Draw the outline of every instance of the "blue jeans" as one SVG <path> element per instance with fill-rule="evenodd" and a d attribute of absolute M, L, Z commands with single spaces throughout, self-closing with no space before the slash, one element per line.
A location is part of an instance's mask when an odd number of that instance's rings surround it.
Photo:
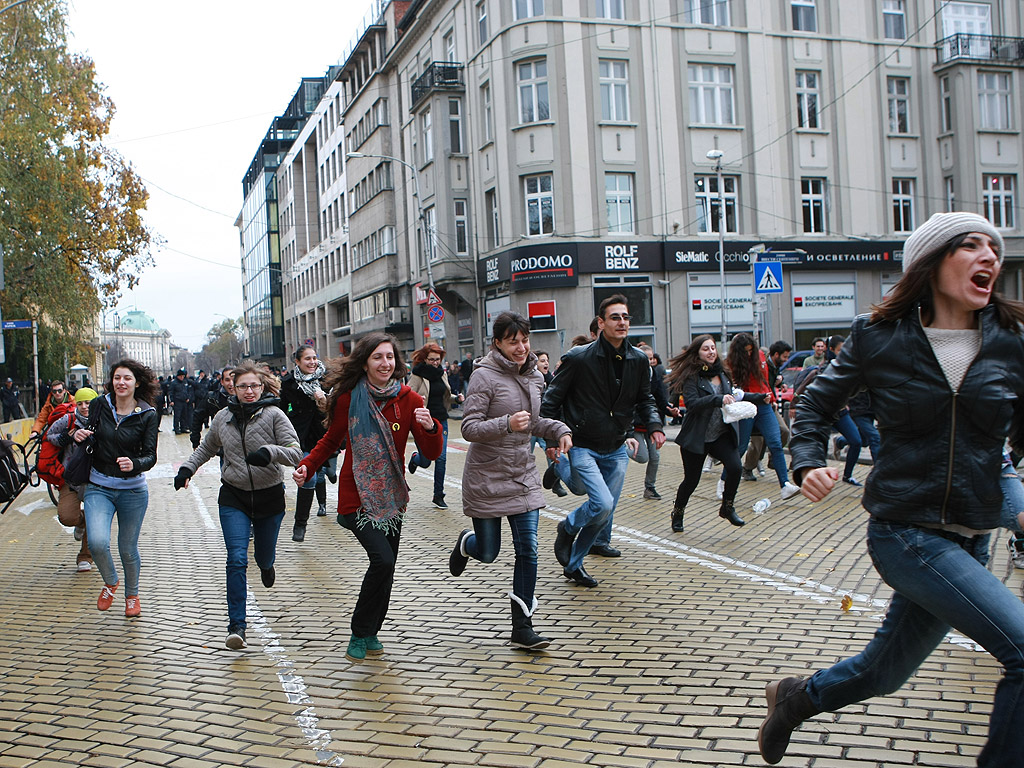
<path fill-rule="evenodd" d="M 978 757 L 978 766 L 1007 766 L 1020 764 L 1019 737 L 1024 730 L 1024 603 L 985 567 L 988 557 L 990 535 L 966 537 L 953 533 L 873 520 L 868 525 L 868 548 L 876 570 L 895 591 L 883 623 L 863 652 L 813 675 L 806 689 L 812 702 L 820 711 L 835 711 L 846 705 L 896 691 L 939 644 L 951 627 L 980 644 L 1004 666 L 1004 676 L 996 688 L 988 741 Z"/>
<path fill-rule="evenodd" d="M 533 604 L 537 573 L 538 531 L 539 509 L 506 517 L 511 530 L 515 554 L 513 581 L 513 593 L 521 599 L 529 608 Z M 501 540 L 501 518 L 473 518 L 474 533 L 467 537 L 464 545 L 468 555 L 474 559 L 484 563 L 492 563 L 499 555 Z"/>
<path fill-rule="evenodd" d="M 226 589 L 228 609 L 229 631 L 236 628 L 245 629 L 247 589 L 246 570 L 250 528 L 253 534 L 254 559 L 261 570 L 273 567 L 276 557 L 276 545 L 280 528 L 285 514 L 284 510 L 274 516 L 253 520 L 240 509 L 228 506 L 219 506 L 219 515 L 227 554 L 226 561 Z"/>
<path fill-rule="evenodd" d="M 1003 496 L 1003 501 L 1000 524 L 1001 526 L 1017 533 L 1021 533 L 1021 528 L 1018 519 L 1018 514 L 1024 510 L 1024 487 L 1014 467 L 1004 465 L 1001 473 L 1000 486 Z"/>
<path fill-rule="evenodd" d="M 83 495 L 89 550 L 105 584 L 113 586 L 120 582 L 110 549 L 110 535 L 115 513 L 118 521 L 118 548 L 125 577 L 125 596 L 137 596 L 139 592 L 139 580 L 141 561 L 138 545 L 142 525 L 148 506 L 148 487 L 133 489 L 112 489 L 89 483 L 86 487 Z"/>
<path fill-rule="evenodd" d="M 569 451 L 569 464 L 560 460 L 555 464 L 558 474 L 568 487 L 573 488 L 572 480 L 578 481 L 586 490 L 589 499 L 568 515 L 564 524 L 566 532 L 575 536 L 571 557 L 566 569 L 570 572 L 581 568 L 584 558 L 595 543 L 600 543 L 601 535 L 608 536 L 604 543 L 609 543 L 614 510 L 620 495 L 629 461 L 627 448 L 623 445 L 609 453 L 602 453 L 575 446 Z"/>
<path fill-rule="evenodd" d="M 848 447 L 843 474 L 843 478 L 851 478 L 858 461 L 862 444 L 859 431 L 849 412 L 845 411 L 833 425 L 840 433 L 845 440 Z"/>
<path fill-rule="evenodd" d="M 645 490 L 654 490 L 655 488 L 660 460 L 660 452 L 657 448 L 649 432 L 635 432 L 633 436 L 638 442 L 638 448 L 636 454 L 631 458 L 638 463 L 647 465 L 644 483 Z"/>
<path fill-rule="evenodd" d="M 321 466 L 319 470 L 308 477 L 307 482 L 300 488 L 314 490 L 317 485 L 324 485 L 326 482 L 326 468 L 329 462 L 335 460 L 334 456 Z M 310 455 L 307 451 L 303 457 L 304 459 Z"/>
<path fill-rule="evenodd" d="M 446 457 L 448 437 L 448 420 L 440 420 L 442 428 L 443 438 L 442 451 L 440 457 L 433 462 L 435 466 L 434 471 L 434 487 L 433 494 L 435 499 L 444 497 L 444 482 L 446 471 Z M 425 458 L 416 450 L 411 457 L 413 463 L 421 467 L 425 468 L 430 466 L 431 461 Z"/>
<path fill-rule="evenodd" d="M 744 419 L 739 422 L 739 435 L 738 452 L 741 459 L 747 450 L 755 424 L 763 437 L 772 459 L 772 465 L 776 473 L 780 487 L 785 485 L 788 480 L 788 471 L 777 418 L 771 405 L 763 403 L 756 405 L 758 413 L 751 419 Z M 724 469 L 720 479 L 726 480 L 726 474 Z"/>

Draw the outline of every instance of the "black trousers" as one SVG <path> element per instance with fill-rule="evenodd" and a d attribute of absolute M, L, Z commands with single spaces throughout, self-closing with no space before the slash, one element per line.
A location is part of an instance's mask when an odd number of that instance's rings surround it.
<path fill-rule="evenodd" d="M 339 524 L 352 532 L 367 554 L 369 561 L 369 566 L 364 576 L 351 621 L 351 631 L 354 636 L 364 638 L 374 636 L 380 631 L 387 615 L 394 578 L 401 533 L 401 524 L 394 533 L 386 533 L 369 525 L 360 528 L 356 526 L 356 513 L 338 516 Z"/>
<path fill-rule="evenodd" d="M 675 506 L 681 509 L 685 507 L 700 480 L 705 459 L 709 455 L 722 462 L 726 475 L 723 499 L 731 503 L 735 500 L 741 472 L 741 464 L 735 432 L 730 428 L 714 442 L 704 444 L 704 453 L 694 453 L 681 448 L 681 452 L 684 469 L 684 480 L 678 487 Z"/>
<path fill-rule="evenodd" d="M 173 406 L 173 429 L 175 433 L 182 432 L 191 432 L 191 420 L 189 416 L 190 409 L 188 403 L 176 401 Z"/>

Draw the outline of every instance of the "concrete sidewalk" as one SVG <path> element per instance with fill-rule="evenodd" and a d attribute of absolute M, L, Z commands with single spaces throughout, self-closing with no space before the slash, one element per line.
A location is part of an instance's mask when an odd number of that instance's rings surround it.
<path fill-rule="evenodd" d="M 224 548 L 217 520 L 217 468 L 208 464 L 188 489 L 175 494 L 170 480 L 190 449 L 187 436 L 173 436 L 165 419 L 158 466 L 150 475 L 151 502 L 142 536 L 141 619 L 125 620 L 120 596 L 107 614 L 95 609 L 101 578 L 73 570 L 76 545 L 43 492 L 29 489 L 0 521 L 0 649 L 0 767 L 88 766 L 261 767 L 308 765 L 399 766 L 761 766 L 755 732 L 764 714 L 763 685 L 781 675 L 807 673 L 860 650 L 877 626 L 889 594 L 871 566 L 863 542 L 866 517 L 854 488 L 843 486 L 824 503 L 780 502 L 774 477 L 741 484 L 737 507 L 749 524 L 736 529 L 718 518 L 713 475 L 706 475 L 688 509 L 685 534 L 671 534 L 668 514 L 683 471 L 675 445 L 663 450 L 658 486 L 664 501 L 643 501 L 643 467 L 631 463 L 612 541 L 624 551 L 621 559 L 588 558 L 587 568 L 601 584 L 590 591 L 565 581 L 551 551 L 556 524 L 575 504 L 552 496 L 541 516 L 537 628 L 554 641 L 546 652 L 526 653 L 508 647 L 511 538 L 493 565 L 472 562 L 459 580 L 447 574 L 448 552 L 467 520 L 461 513 L 459 486 L 466 445 L 452 420 L 448 463 L 448 511 L 431 508 L 431 469 L 409 477 L 412 493 L 389 620 L 380 636 L 387 649 L 380 659 L 355 664 L 345 658 L 350 614 L 365 567 L 365 554 L 333 516 L 312 519 L 305 544 L 290 542 L 288 518 L 278 547 L 277 586 L 266 591 L 250 566 L 249 648 L 239 653 L 225 649 Z M 984 741 L 999 666 L 971 642 L 952 635 L 900 692 L 818 718 L 798 730 L 783 766 L 970 766 Z M 993 570 L 1016 591 L 1021 587 L 1001 540 L 994 548 Z M 750 505 L 764 495 L 774 502 L 767 513 L 755 516 Z"/>

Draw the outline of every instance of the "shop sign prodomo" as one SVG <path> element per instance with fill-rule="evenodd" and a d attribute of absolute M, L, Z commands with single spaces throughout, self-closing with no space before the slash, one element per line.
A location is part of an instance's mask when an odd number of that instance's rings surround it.
<path fill-rule="evenodd" d="M 505 281 L 510 281 L 512 291 L 578 286 L 577 248 L 575 243 L 552 243 L 541 245 L 520 247 L 479 261 L 481 285 L 488 285 Z"/>

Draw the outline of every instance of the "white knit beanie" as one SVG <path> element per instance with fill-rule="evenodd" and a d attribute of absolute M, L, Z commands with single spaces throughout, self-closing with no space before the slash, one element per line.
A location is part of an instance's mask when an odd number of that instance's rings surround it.
<path fill-rule="evenodd" d="M 903 250 L 903 270 L 906 271 L 915 260 L 939 250 L 958 236 L 973 232 L 978 232 L 989 236 L 997 246 L 999 263 L 1002 264 L 1004 256 L 1004 242 L 1001 235 L 988 220 L 979 215 L 965 212 L 935 213 L 923 224 L 913 231 L 905 242 Z"/>

